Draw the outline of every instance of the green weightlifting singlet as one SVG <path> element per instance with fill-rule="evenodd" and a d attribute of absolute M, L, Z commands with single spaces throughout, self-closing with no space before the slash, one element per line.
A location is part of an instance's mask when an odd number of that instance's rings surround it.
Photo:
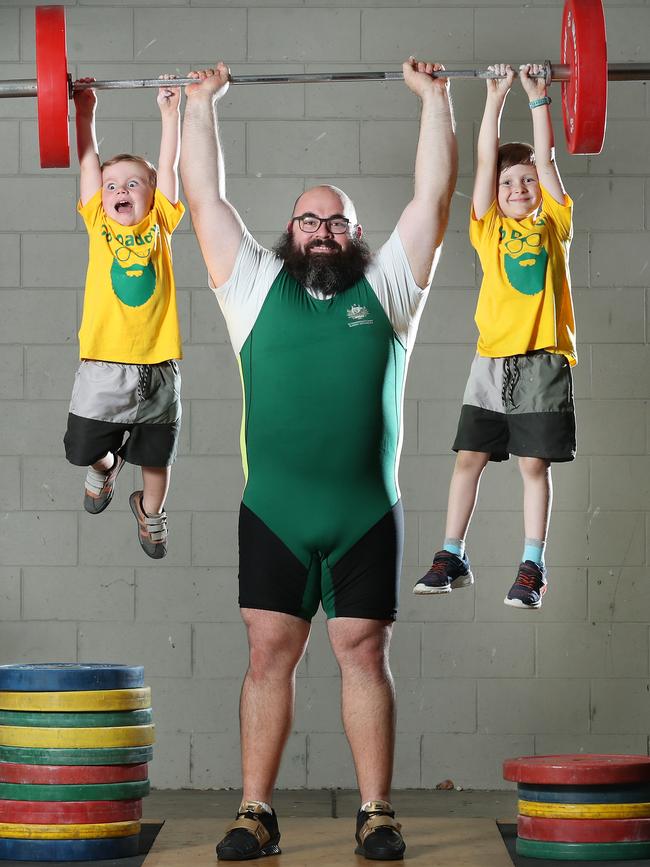
<path fill-rule="evenodd" d="M 241 350 L 240 359 L 244 392 L 243 451 L 248 476 L 242 501 L 307 565 L 313 550 L 326 551 L 334 562 L 398 501 L 396 470 L 405 359 L 405 351 L 366 279 L 329 300 L 316 300 L 282 269 L 273 284 L 252 331 Z"/>
<path fill-rule="evenodd" d="M 408 338 L 424 293 L 414 284 L 400 240 L 394 232 L 383 268 L 371 266 L 365 277 L 344 292 L 323 300 L 314 297 L 282 268 L 282 263 L 245 235 L 243 245 L 248 264 L 235 266 L 252 275 L 253 290 L 247 280 L 236 277 L 215 291 L 224 312 L 238 358 L 243 388 L 242 453 L 246 481 L 240 518 L 240 605 L 276 610 L 310 619 L 321 601 L 328 616 L 394 617 L 401 546 L 401 510 L 397 477 Z M 373 278 L 382 285 L 382 297 L 370 282 Z M 385 310 L 395 311 L 396 326 Z M 391 277 L 398 288 L 387 288 Z"/>

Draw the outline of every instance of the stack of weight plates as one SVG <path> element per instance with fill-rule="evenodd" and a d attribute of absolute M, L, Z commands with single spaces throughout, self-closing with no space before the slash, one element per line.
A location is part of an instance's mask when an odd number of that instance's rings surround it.
<path fill-rule="evenodd" d="M 143 667 L 108 664 L 40 664 L 0 666 L 0 859 L 35 861 L 88 861 L 126 857 L 138 854 L 142 798 L 149 793 L 148 766 L 154 740 L 150 688 L 143 686 Z"/>
<path fill-rule="evenodd" d="M 615 861 L 650 858 L 650 760 L 647 756 L 578 754 L 528 757 L 505 760 L 503 768 L 504 778 L 518 783 L 517 854 L 531 858 L 583 861 L 590 860 Z"/>

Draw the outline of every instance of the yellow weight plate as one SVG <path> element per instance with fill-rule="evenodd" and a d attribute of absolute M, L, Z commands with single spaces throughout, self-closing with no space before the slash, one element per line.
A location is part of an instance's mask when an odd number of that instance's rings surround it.
<path fill-rule="evenodd" d="M 124 837 L 140 833 L 141 825 L 140 821 L 124 821 L 122 822 L 86 824 L 40 824 L 0 823 L 0 838 L 25 839 L 90 839 Z"/>
<path fill-rule="evenodd" d="M 579 803 L 575 804 L 539 802 L 535 801 L 518 800 L 518 810 L 521 815 L 528 816 L 535 816 L 551 818 L 571 818 L 575 819 L 586 818 L 594 819 L 629 818 L 643 818 L 650 817 L 650 803 L 613 803 L 591 804 Z"/>
<path fill-rule="evenodd" d="M 110 727 L 80 728 L 50 728 L 18 726 L 0 726 L 0 745 L 8 746 L 38 748 L 77 748 L 82 749 L 145 746 L 155 742 L 154 725 L 149 725 Z"/>
<path fill-rule="evenodd" d="M 140 687 L 127 689 L 38 692 L 0 691 L 0 708 L 6 710 L 29 711 L 119 711 L 147 708 L 151 706 L 151 687 Z"/>

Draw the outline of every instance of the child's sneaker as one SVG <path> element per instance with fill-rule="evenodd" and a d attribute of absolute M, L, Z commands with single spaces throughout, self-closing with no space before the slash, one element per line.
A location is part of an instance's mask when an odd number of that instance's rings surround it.
<path fill-rule="evenodd" d="M 164 510 L 158 515 L 149 516 L 144 511 L 142 503 L 143 491 L 134 491 L 128 499 L 131 509 L 137 520 L 138 526 L 138 537 L 141 546 L 147 555 L 154 559 L 160 559 L 166 556 L 167 550 L 167 516 Z"/>
<path fill-rule="evenodd" d="M 529 560 L 520 564 L 516 579 L 504 600 L 504 604 L 513 607 L 535 609 L 541 608 L 543 597 L 547 589 L 546 569 Z"/>
<path fill-rule="evenodd" d="M 452 553 L 442 549 L 435 554 L 431 568 L 415 586 L 413 590 L 414 595 L 422 595 L 448 593 L 455 588 L 470 586 L 474 580 L 469 561 L 466 554 L 462 559 Z"/>
<path fill-rule="evenodd" d="M 124 464 L 124 459 L 119 455 L 115 455 L 114 466 L 107 472 L 96 471 L 91 465 L 88 469 L 85 482 L 84 499 L 83 503 L 85 510 L 91 514 L 98 514 L 107 508 L 113 497 L 116 479 Z"/>

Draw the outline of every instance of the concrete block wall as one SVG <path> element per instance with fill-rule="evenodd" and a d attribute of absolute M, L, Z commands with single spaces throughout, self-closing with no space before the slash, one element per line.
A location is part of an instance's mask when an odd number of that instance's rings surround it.
<path fill-rule="evenodd" d="M 549 544 L 551 591 L 540 614 L 520 613 L 502 606 L 522 546 L 521 486 L 515 462 L 488 468 L 468 542 L 478 583 L 445 599 L 415 599 L 410 590 L 442 540 L 448 484 L 453 464 L 450 447 L 476 335 L 472 317 L 481 275 L 466 235 L 474 147 L 485 94 L 480 81 L 454 84 L 461 167 L 451 222 L 410 368 L 401 477 L 407 532 L 399 622 L 394 632 L 393 663 L 399 700 L 396 787 L 430 787 L 447 777 L 468 788 L 503 787 L 499 765 L 505 756 L 556 751 L 648 752 L 650 557 L 650 349 L 648 341 L 650 298 L 650 106 L 644 82 L 612 84 L 606 145 L 601 155 L 568 157 L 563 146 L 559 89 L 552 87 L 559 165 L 576 207 L 571 266 L 577 312 L 580 362 L 575 374 L 579 427 L 579 458 L 555 470 L 555 501 Z M 236 515 L 243 481 L 238 449 L 240 387 L 236 366 L 187 216 L 173 240 L 184 342 L 182 443 L 168 502 L 171 532 L 170 554 L 160 565 L 139 550 L 127 497 L 139 481 L 133 467 L 122 472 L 115 501 L 100 518 L 80 509 L 84 471 L 66 464 L 61 443 L 77 354 L 76 340 L 86 262 L 86 237 L 75 211 L 77 170 L 39 169 L 34 100 L 2 99 L 0 111 L 0 662 L 113 660 L 144 664 L 153 691 L 159 740 L 151 780 L 160 787 L 218 788 L 239 785 L 237 700 L 247 652 L 236 603 Z M 69 64 L 73 77 L 138 78 L 207 65 L 223 56 L 237 73 L 396 68 L 410 52 L 458 67 L 559 57 L 560 1 L 453 0 L 66 0 Z M 316 181 L 333 181 L 352 195 L 372 246 L 385 240 L 411 193 L 418 103 L 401 83 L 233 87 L 221 107 L 230 198 L 260 241 L 269 244 L 280 234 L 296 195 Z M 339 681 L 321 616 L 299 672 L 297 713 L 279 781 L 282 787 L 352 786 L 355 782 L 338 710 Z M 156 158 L 159 125 L 154 93 L 142 90 L 99 94 L 98 129 L 103 155 L 134 149 Z M 34 77 L 33 2 L 0 0 L 0 79 Z M 641 0 L 606 0 L 610 61 L 648 61 L 650 4 Z M 524 93 L 516 87 L 506 107 L 503 138 L 531 138 Z"/>

